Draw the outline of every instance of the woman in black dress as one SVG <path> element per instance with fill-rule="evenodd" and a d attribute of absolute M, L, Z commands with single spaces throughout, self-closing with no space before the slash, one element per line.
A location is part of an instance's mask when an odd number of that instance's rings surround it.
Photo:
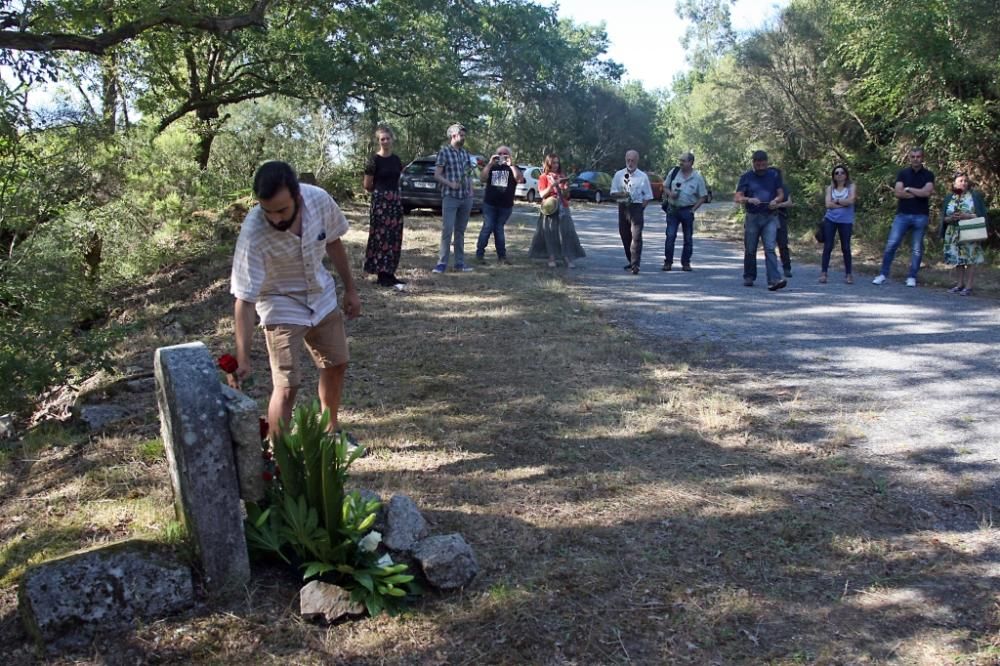
<path fill-rule="evenodd" d="M 377 275 L 378 285 L 392 287 L 405 283 L 395 276 L 400 260 L 403 231 L 403 213 L 398 182 L 402 171 L 402 162 L 392 151 L 394 135 L 389 126 L 379 125 L 375 132 L 379 145 L 378 151 L 370 156 L 365 166 L 363 183 L 365 190 L 371 193 L 370 226 L 364 265 L 364 272 Z"/>

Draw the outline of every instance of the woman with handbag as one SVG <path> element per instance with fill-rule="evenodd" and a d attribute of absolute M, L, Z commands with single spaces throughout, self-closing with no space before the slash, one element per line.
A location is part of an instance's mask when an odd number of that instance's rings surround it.
<path fill-rule="evenodd" d="M 586 256 L 578 237 L 569 211 L 568 178 L 563 177 L 559 158 L 554 152 L 545 156 L 543 172 L 538 181 L 538 193 L 541 198 L 541 211 L 529 252 L 529 257 L 537 259 L 547 259 L 549 268 L 555 268 L 557 258 L 561 258 L 568 268 L 575 268 L 575 260 Z"/>
<path fill-rule="evenodd" d="M 823 221 L 823 248 L 821 271 L 819 282 L 826 283 L 835 234 L 839 235 L 844 264 L 846 284 L 853 284 L 852 268 L 851 239 L 855 217 L 856 188 L 850 177 L 846 165 L 838 165 L 833 168 L 831 175 L 831 184 L 826 187 L 825 198 L 826 211 Z"/>
<path fill-rule="evenodd" d="M 972 291 L 974 280 L 974 266 L 985 262 L 984 251 L 977 241 L 961 241 L 958 221 L 986 216 L 986 206 L 981 193 L 974 190 L 966 174 L 959 172 L 954 177 L 952 192 L 945 197 L 942 207 L 942 217 L 941 234 L 944 240 L 944 262 L 955 269 L 957 282 L 948 292 L 968 296 Z"/>

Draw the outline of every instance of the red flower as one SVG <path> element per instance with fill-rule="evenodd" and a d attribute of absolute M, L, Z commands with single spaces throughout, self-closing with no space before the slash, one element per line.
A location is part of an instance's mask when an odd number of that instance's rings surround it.
<path fill-rule="evenodd" d="M 218 367 L 224 372 L 228 374 L 232 374 L 236 372 L 239 366 L 236 358 L 229 354 L 224 354 L 218 358 Z"/>
<path fill-rule="evenodd" d="M 265 460 L 271 460 L 272 458 L 272 453 L 269 451 L 266 451 L 266 450 L 262 452 L 262 458 Z"/>
<path fill-rule="evenodd" d="M 263 440 L 267 438 L 269 430 L 269 426 L 268 422 L 265 418 L 261 417 L 259 419 L 259 430 L 261 439 Z"/>
<path fill-rule="evenodd" d="M 262 477 L 264 481 L 268 482 L 272 481 L 273 477 L 273 476 L 270 471 L 265 471 L 262 473 Z"/>

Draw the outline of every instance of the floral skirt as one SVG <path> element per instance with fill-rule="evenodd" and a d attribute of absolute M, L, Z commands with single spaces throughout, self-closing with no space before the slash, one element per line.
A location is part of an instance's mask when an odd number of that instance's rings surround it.
<path fill-rule="evenodd" d="M 944 262 L 948 265 L 954 266 L 980 264 L 984 263 L 985 259 L 983 250 L 979 242 L 958 243 L 959 228 L 957 224 L 949 224 L 945 230 L 944 247 Z"/>
<path fill-rule="evenodd" d="M 385 273 L 394 274 L 400 262 L 403 232 L 403 212 L 399 190 L 375 190 L 371 196 L 370 221 L 369 234 L 364 263 L 364 272 L 371 274 Z"/>

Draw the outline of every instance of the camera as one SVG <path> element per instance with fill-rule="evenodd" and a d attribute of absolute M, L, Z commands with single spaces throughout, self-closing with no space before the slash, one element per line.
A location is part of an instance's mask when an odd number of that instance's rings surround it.
<path fill-rule="evenodd" d="M 500 165 L 505 165 L 509 164 L 510 158 L 509 156 L 505 155 L 499 155 L 498 158 L 497 163 Z"/>

